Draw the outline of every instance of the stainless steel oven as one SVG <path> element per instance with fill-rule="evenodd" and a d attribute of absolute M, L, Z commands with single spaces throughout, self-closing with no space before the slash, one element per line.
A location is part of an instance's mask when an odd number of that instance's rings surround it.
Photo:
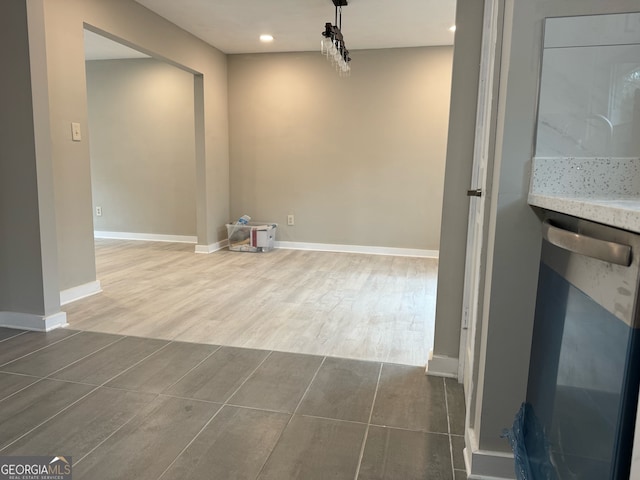
<path fill-rule="evenodd" d="M 640 235 L 552 212 L 546 212 L 543 224 L 543 238 L 527 398 L 536 421 L 544 435 L 544 440 L 530 436 L 527 440 L 527 450 L 543 479 L 626 480 L 629 476 L 640 376 L 640 360 L 638 294 L 640 263 Z"/>

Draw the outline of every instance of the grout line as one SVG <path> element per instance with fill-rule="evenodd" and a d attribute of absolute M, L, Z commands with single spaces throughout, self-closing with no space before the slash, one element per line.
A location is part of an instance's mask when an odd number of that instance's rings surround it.
<path fill-rule="evenodd" d="M 0 365 L 0 367 L 6 366 L 16 361 L 26 357 L 32 354 L 62 342 L 82 333 L 82 331 L 78 331 L 73 334 L 51 343 L 39 348 L 19 357 L 13 359 Z M 16 337 L 11 337 L 14 338 Z"/>
<path fill-rule="evenodd" d="M 99 384 L 94 384 L 77 381 L 47 377 L 48 380 L 58 381 L 70 383 L 75 383 L 79 384 L 110 388 L 114 389 L 111 387 L 106 387 L 106 384 L 137 365 L 152 356 L 156 353 L 162 350 L 168 346 L 170 342 L 156 350 L 139 361 L 134 364 L 123 371 L 109 378 L 105 381 Z M 136 393 L 150 393 L 136 390 L 130 390 L 121 388 L 116 390 L 135 392 Z M 114 342 L 108 346 L 110 346 L 118 342 Z M 159 395 L 156 393 L 151 393 L 152 394 Z"/>
<path fill-rule="evenodd" d="M 38 376 L 36 375 L 13 372 L 8 371 L 0 370 L 0 374 L 10 375 L 26 377 L 41 379 L 44 379 L 45 377 Z"/>
<path fill-rule="evenodd" d="M 233 391 L 230 396 L 227 397 L 223 403 L 226 405 L 229 400 L 242 388 L 245 384 L 255 373 L 267 360 L 271 355 L 274 352 L 270 351 L 269 352 L 265 357 L 245 379 L 240 385 L 240 386 Z"/>
<path fill-rule="evenodd" d="M 161 393 L 160 393 L 156 395 L 158 395 L 164 397 L 185 400 L 210 404 L 216 404 L 222 406 L 226 405 L 223 402 L 190 397 L 176 395 Z M 112 388 L 110 387 L 105 387 L 108 388 Z"/>
<path fill-rule="evenodd" d="M 303 401 L 306 397 L 308 393 L 320 370 L 324 364 L 327 358 L 328 357 L 324 356 L 321 362 L 304 392 L 304 393 L 300 399 L 293 412 L 292 417 L 296 414 Z"/>
<path fill-rule="evenodd" d="M 274 447 L 273 448 L 265 460 L 257 474 L 256 478 L 258 478 L 264 469 L 278 445 L 285 431 L 288 427 L 292 421 L 300 406 L 307 395 L 320 370 L 324 364 L 327 357 L 324 356 L 318 367 L 315 372 L 303 394 L 297 404 L 295 408 L 288 421 L 280 433 L 280 434 L 274 443 Z"/>
<path fill-rule="evenodd" d="M 0 452 L 4 450 L 37 429 L 62 413 L 66 411 L 82 400 L 90 395 L 96 391 L 100 387 L 96 387 L 91 390 L 74 401 L 70 404 L 53 415 L 47 418 L 43 421 L 29 430 L 24 433 L 14 440 L 1 448 L 0 447 Z"/>
<path fill-rule="evenodd" d="M 354 480 L 358 480 L 357 479 L 359 475 L 363 458 L 369 431 L 373 414 L 375 403 L 376 401 L 380 383 L 381 375 L 384 364 L 381 362 L 380 364 L 376 387 L 373 398 L 370 412 L 369 417 L 363 438 L 356 470 L 354 477 Z"/>
<path fill-rule="evenodd" d="M 449 441 L 450 457 L 452 472 L 453 477 L 455 478 L 455 469 L 453 457 L 453 447 L 451 435 L 451 431 L 449 411 L 447 389 L 446 381 L 444 377 L 442 380 L 444 385 L 444 392 L 447 422 L 448 435 Z"/>
<path fill-rule="evenodd" d="M 76 364 L 85 359 L 121 341 L 125 338 L 124 336 L 88 354 L 68 364 L 50 373 L 43 378 L 49 379 L 53 375 L 71 366 Z"/>
<path fill-rule="evenodd" d="M 244 409 L 264 412 L 281 414 L 292 415 L 292 413 L 287 411 L 255 407 L 243 405 L 234 404 L 230 403 L 227 403 L 223 405 L 226 406 L 234 408 Z M 217 403 L 215 402 L 210 402 L 213 403 Z"/>
<path fill-rule="evenodd" d="M 77 382 L 70 381 L 60 380 L 53 378 L 44 378 L 39 381 L 46 379 L 52 381 L 57 381 L 67 383 L 79 384 L 82 385 L 92 386 L 95 387 L 86 394 L 52 416 L 48 418 L 16 439 L 12 442 L 0 449 L 2 451 L 11 445 L 15 443 L 32 432 L 62 413 L 70 408 L 82 400 L 95 392 L 100 388 L 120 374 L 118 374 L 99 385 L 94 385 Z M 102 442 L 79 460 L 81 460 L 101 445 L 116 432 L 139 414 L 136 414 L 127 422 L 117 429 Z M 83 359 L 123 340 L 123 339 L 127 337 L 123 337 L 107 345 L 84 357 Z M 155 351 L 148 355 L 145 359 L 150 357 L 150 356 L 166 347 L 170 342 L 167 343 L 167 344 Z M 27 388 L 39 382 L 37 381 L 24 388 Z M 73 362 L 72 364 L 66 365 L 68 366 L 72 365 L 77 362 Z M 63 369 L 60 369 L 50 375 L 59 371 Z M 79 463 L 79 461 L 73 463 L 75 464 Z M 157 394 L 154 399 L 158 397 Z"/>
<path fill-rule="evenodd" d="M 361 422 L 357 421 L 340 419 L 320 416 L 305 414 L 297 414 L 301 417 L 311 418 L 336 422 L 340 422 L 353 424 L 360 425 L 369 425 L 365 422 Z"/>
<path fill-rule="evenodd" d="M 135 414 L 128 420 L 114 431 L 78 460 L 73 462 L 74 467 L 75 466 L 85 459 L 92 453 L 105 443 L 112 437 L 141 414 L 144 409 L 153 402 L 160 396 L 156 395 L 147 405 L 142 407 L 139 412 Z"/>
<path fill-rule="evenodd" d="M 220 413 L 224 407 L 222 404 L 215 412 L 212 416 L 199 431 L 188 443 L 173 460 L 162 473 L 158 478 L 159 480 L 165 475 L 181 456 L 195 441 L 199 436 L 209 425 L 216 417 Z"/>
<path fill-rule="evenodd" d="M 390 429 L 416 433 L 421 433 L 433 435 L 444 435 L 451 436 L 446 432 L 442 432 L 426 430 L 414 429 L 409 428 L 405 427 L 401 427 L 390 425 L 382 425 L 374 423 L 370 423 L 371 426 Z"/>
<path fill-rule="evenodd" d="M 8 337 L 1 340 L 0 339 L 0 343 L 4 342 L 8 340 L 13 339 L 19 336 L 23 335 L 29 331 L 22 331 L 15 329 L 16 332 L 17 331 L 16 335 L 13 335 Z M 4 328 L 9 328 L 7 327 L 1 327 Z M 10 329 L 13 330 L 14 330 L 14 329 Z"/>
<path fill-rule="evenodd" d="M 43 380 L 42 378 L 36 377 L 30 377 L 36 379 L 35 381 L 31 383 L 17 391 L 8 396 L 1 399 L 0 402 L 3 402 L 8 399 L 14 396 L 28 388 L 33 386 Z"/>
<path fill-rule="evenodd" d="M 212 352 L 195 365 L 174 382 L 163 389 L 161 393 L 166 391 L 177 384 L 211 357 L 223 347 L 218 345 Z M 214 344 L 210 346 L 215 346 Z M 219 403 L 221 402 L 216 402 Z"/>
<path fill-rule="evenodd" d="M 101 384 L 101 386 L 105 386 L 108 383 L 112 381 L 125 373 L 137 366 L 146 360 L 160 352 L 166 348 L 173 342 L 167 340 L 167 343 L 161 347 L 151 353 L 140 360 L 119 373 L 110 378 L 106 381 Z M 132 336 L 128 338 L 133 338 Z"/>

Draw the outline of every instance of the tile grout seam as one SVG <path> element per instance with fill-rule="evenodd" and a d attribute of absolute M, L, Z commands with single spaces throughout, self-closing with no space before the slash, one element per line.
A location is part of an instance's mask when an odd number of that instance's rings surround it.
<path fill-rule="evenodd" d="M 211 417 L 196 434 L 187 444 L 176 456 L 163 472 L 162 472 L 158 478 L 160 480 L 171 468 L 186 451 L 196 440 L 200 435 L 218 415 L 224 407 L 224 405 L 220 405 L 219 407 Z"/>
<path fill-rule="evenodd" d="M 111 377 L 100 385 L 102 387 L 106 386 L 107 383 L 109 383 L 132 369 L 136 367 L 148 359 L 162 351 L 168 347 L 172 342 L 167 340 L 167 343 L 161 347 L 155 350 L 146 356 L 125 369 L 119 373 Z M 128 337 L 131 338 L 139 338 L 137 337 Z"/>
<path fill-rule="evenodd" d="M 78 331 L 68 336 L 56 341 L 32 351 L 24 355 L 15 358 L 7 362 L 0 364 L 0 368 L 8 365 L 16 361 L 24 358 L 35 353 L 57 344 L 65 341 L 82 333 L 82 331 Z M 15 336 L 10 338 L 16 338 Z M 27 332 L 24 334 L 28 333 L 30 332 Z"/>
<path fill-rule="evenodd" d="M 163 389 L 160 393 L 161 394 L 174 386 L 184 379 L 188 375 L 190 374 L 201 365 L 219 351 L 223 347 L 219 345 L 210 345 L 213 346 L 218 346 L 214 350 L 199 362 L 191 368 L 179 378 L 174 382 Z"/>
<path fill-rule="evenodd" d="M 45 424 L 49 422 L 62 413 L 68 410 L 79 402 L 103 387 L 109 382 L 121 374 L 117 374 L 99 385 L 68 381 L 45 377 L 41 378 L 37 381 L 20 390 L 24 390 L 43 380 L 58 381 L 64 383 L 69 383 L 93 387 L 91 390 L 70 404 L 20 436 L 10 443 L 0 448 L 0 452 L 4 450 L 18 441 L 31 433 Z M 109 438 L 136 417 L 140 414 L 137 413 L 121 426 L 117 428 L 114 432 L 92 449 L 74 464 L 78 463 L 106 441 Z M 111 343 L 80 359 L 81 360 L 108 347 L 128 337 L 124 336 L 123 337 Z M 139 362 L 143 361 L 168 346 L 169 342 L 159 349 L 153 352 Z M 155 393 L 155 397 L 149 403 L 155 400 L 159 395 Z M 73 365 L 76 361 L 72 363 L 63 368 Z M 62 370 L 60 369 L 50 375 Z M 147 393 L 145 392 L 134 392 L 137 393 Z M 2 400 L 12 396 L 12 395 Z"/>
<path fill-rule="evenodd" d="M 364 455 L 367 440 L 376 401 L 379 388 L 382 371 L 384 366 L 383 361 L 380 364 L 378 376 L 370 411 L 369 417 L 360 449 L 358 461 L 355 474 L 354 476 L 354 480 L 358 480 L 357 479 L 360 473 L 361 466 Z"/>
<path fill-rule="evenodd" d="M 115 430 L 103 440 L 100 442 L 93 448 L 83 456 L 76 462 L 74 460 L 74 466 L 75 466 L 85 459 L 96 450 L 127 425 L 130 423 L 140 415 L 140 412 L 135 414 L 128 420 Z M 156 394 L 154 398 L 146 405 L 148 405 L 157 399 L 160 396 Z"/>
<path fill-rule="evenodd" d="M 116 340 L 95 350 L 88 354 L 50 373 L 42 378 L 48 379 L 52 379 L 51 376 L 63 370 L 76 364 L 81 361 L 86 359 L 91 356 L 121 341 L 127 337 L 123 337 Z"/>
<path fill-rule="evenodd" d="M 65 369 L 77 364 L 82 361 L 122 341 L 127 338 L 135 338 L 133 337 L 123 336 L 122 338 L 115 341 L 69 364 L 49 374 L 44 378 L 52 380 L 63 380 L 51 377 Z M 157 352 L 164 348 L 169 344 L 167 344 L 153 352 L 134 364 L 123 371 L 109 378 L 107 381 L 100 384 L 96 384 L 84 383 L 84 384 L 92 385 L 103 386 L 107 383 L 134 366 L 148 358 Z M 82 383 L 84 382 L 76 382 L 70 381 L 73 383 Z"/>
<path fill-rule="evenodd" d="M 1 340 L 0 339 L 0 343 L 4 342 L 8 340 L 13 339 L 17 337 L 25 334 L 29 332 L 26 330 L 21 330 L 23 331 L 17 330 L 18 332 L 17 334 L 10 336 Z M 0 327 L 3 328 L 10 328 L 8 327 Z"/>
<path fill-rule="evenodd" d="M 451 423 L 449 414 L 448 395 L 447 383 L 445 378 L 443 378 L 444 392 L 445 405 L 446 409 L 447 424 L 449 445 L 450 459 L 453 478 L 455 479 L 455 468 L 453 456 L 453 444 L 451 436 L 451 427 L 450 423 Z"/>
<path fill-rule="evenodd" d="M 223 401 L 223 405 L 227 405 L 227 404 L 233 397 L 248 381 L 256 372 L 267 360 L 272 355 L 273 351 L 269 351 L 265 357 L 251 372 L 231 394 Z"/>
<path fill-rule="evenodd" d="M 326 356 L 323 356 L 321 361 L 305 390 L 292 413 L 291 413 L 288 421 L 278 436 L 272 448 L 257 474 L 255 479 L 259 478 L 265 467 L 269 461 L 278 445 L 285 431 L 291 423 L 298 410 L 306 397 L 310 389 L 327 358 Z"/>
<path fill-rule="evenodd" d="M 0 448 L 0 452 L 4 451 L 4 450 L 17 442 L 37 429 L 62 413 L 68 410 L 76 404 L 96 391 L 101 387 L 96 386 L 95 387 L 56 413 L 50 416 L 41 422 L 18 437 L 9 443 Z"/>

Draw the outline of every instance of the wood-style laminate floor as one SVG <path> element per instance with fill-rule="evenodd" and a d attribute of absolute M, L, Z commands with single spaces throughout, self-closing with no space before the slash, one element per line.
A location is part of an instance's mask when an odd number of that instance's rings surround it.
<path fill-rule="evenodd" d="M 193 254 L 193 245 L 111 240 L 96 240 L 97 274 L 103 289 L 102 293 L 63 306 L 71 328 L 106 333 L 358 359 L 424 366 L 433 341 L 437 271 L 437 260 L 433 259 L 275 249 L 267 253 L 243 253 L 224 250 L 208 255 Z"/>

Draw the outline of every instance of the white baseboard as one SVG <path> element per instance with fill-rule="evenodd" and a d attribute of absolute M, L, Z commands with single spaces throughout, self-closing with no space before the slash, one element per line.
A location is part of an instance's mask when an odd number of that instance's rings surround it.
<path fill-rule="evenodd" d="M 458 374 L 458 365 L 459 361 L 458 358 L 438 355 L 433 355 L 428 359 L 426 372 L 428 375 L 451 378 L 457 378 Z"/>
<path fill-rule="evenodd" d="M 0 326 L 5 327 L 36 331 L 49 331 L 58 328 L 68 326 L 66 312 L 60 312 L 47 316 L 14 312 L 0 312 Z"/>
<path fill-rule="evenodd" d="M 280 241 L 275 241 L 275 248 L 301 250 L 324 251 L 329 252 L 352 253 L 398 256 L 420 257 L 427 258 L 439 258 L 439 251 L 435 250 L 429 250 L 387 247 L 368 246 L 333 244 L 298 242 Z"/>
<path fill-rule="evenodd" d="M 220 241 L 213 244 L 205 245 L 199 245 L 199 244 L 195 246 L 195 253 L 202 254 L 209 254 L 220 250 L 228 246 L 228 241 L 229 240 L 225 239 Z"/>
<path fill-rule="evenodd" d="M 93 295 L 102 292 L 100 281 L 96 280 L 96 281 L 91 282 L 64 290 L 60 292 L 60 304 L 61 306 Z"/>
<path fill-rule="evenodd" d="M 130 240 L 179 243 L 197 243 L 197 236 L 172 235 L 145 233 L 122 232 L 100 231 L 94 231 L 94 238 L 107 239 Z"/>
<path fill-rule="evenodd" d="M 514 457 L 512 453 L 481 450 L 477 447 L 477 442 L 471 429 L 467 429 L 465 439 L 466 446 L 463 452 L 468 478 L 470 480 L 511 480 L 515 479 L 515 470 Z"/>

